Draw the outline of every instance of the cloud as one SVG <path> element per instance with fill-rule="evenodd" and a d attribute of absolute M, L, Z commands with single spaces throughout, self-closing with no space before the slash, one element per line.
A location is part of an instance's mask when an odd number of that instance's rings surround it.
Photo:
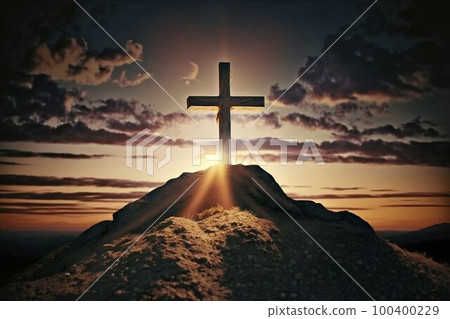
<path fill-rule="evenodd" d="M 30 85 L 26 86 L 9 84 L 8 95 L 0 99 L 0 141 L 26 141 L 60 143 L 82 143 L 115 144 L 123 143 L 134 134 L 146 128 L 153 130 L 159 130 L 169 126 L 190 122 L 187 115 L 181 111 L 164 114 L 155 110 L 154 106 L 144 104 L 136 100 L 112 99 L 89 100 L 81 90 L 75 88 L 70 90 L 59 86 L 46 75 L 36 75 L 31 80 Z"/>
<path fill-rule="evenodd" d="M 366 129 L 362 131 L 361 135 L 391 135 L 398 138 L 413 137 L 427 137 L 434 138 L 442 136 L 437 130 L 431 127 L 425 128 L 421 125 L 430 123 L 426 121 L 422 121 L 420 116 L 412 121 L 402 124 L 400 127 L 396 128 L 389 124 L 387 125 Z"/>
<path fill-rule="evenodd" d="M 67 34 L 74 31 L 78 24 L 82 11 L 78 8 L 65 2 L 57 1 L 41 1 L 37 2 L 27 2 L 25 8 L 23 3 L 13 2 L 4 2 L 2 5 L 2 23 L 4 32 L 2 32 L 2 46 L 8 50 L 2 50 L 0 54 L 0 87 L 3 87 L 12 81 L 22 80 L 24 77 L 24 72 L 29 69 L 28 58 L 34 50 L 36 44 L 40 43 L 53 41 L 55 34 Z"/>
<path fill-rule="evenodd" d="M 127 100 L 121 99 L 107 99 L 94 101 L 87 105 L 78 105 L 74 107 L 71 116 L 75 120 L 81 121 L 90 125 L 92 128 L 96 126 L 103 128 L 109 131 L 127 134 L 133 134 L 144 129 L 158 130 L 168 126 L 191 122 L 190 118 L 184 112 L 178 111 L 165 114 L 158 111 L 151 105 L 144 104 L 137 100 Z"/>
<path fill-rule="evenodd" d="M 401 79 L 411 78 L 413 71 L 401 69 L 399 65 L 404 57 L 398 56 L 387 49 L 368 42 L 359 35 L 354 35 L 348 39 L 340 39 L 339 45 L 335 46 L 318 60 L 315 65 L 304 74 L 300 83 L 296 84 L 298 90 L 288 90 L 286 94 L 290 98 L 279 99 L 285 104 L 298 106 L 307 96 L 310 101 L 328 104 L 332 103 L 336 104 L 340 102 L 362 100 L 376 102 L 404 98 L 413 94 L 417 95 L 426 91 L 423 85 L 414 85 L 410 82 Z M 317 58 L 317 56 L 309 56 L 304 66 L 299 69 L 298 75 L 302 74 Z M 285 90 L 273 85 L 270 95 L 274 97 Z M 326 37 L 323 50 L 331 43 L 331 39 L 335 39 L 338 35 L 334 34 Z M 385 67 L 390 64 L 389 68 Z"/>
<path fill-rule="evenodd" d="M 25 141 L 38 142 L 61 143 L 85 143 L 108 144 L 123 144 L 130 136 L 126 134 L 113 132 L 103 129 L 92 129 L 82 122 L 77 122 L 73 124 L 64 124 L 54 127 L 39 123 L 24 123 L 20 125 L 10 122 L 4 122 L 0 129 L 0 141 Z"/>
<path fill-rule="evenodd" d="M 370 140 L 359 143 L 355 143 L 343 140 L 322 142 L 319 147 L 325 162 L 360 163 L 392 164 L 396 165 L 422 165 L 448 167 L 450 164 L 450 142 L 445 141 L 427 142 L 422 142 L 412 141 L 408 143 L 402 142 L 389 142 L 378 139 L 379 140 Z"/>
<path fill-rule="evenodd" d="M 268 97 L 270 101 L 275 101 L 277 100 L 284 104 L 289 105 L 300 105 L 303 101 L 307 93 L 305 89 L 302 84 L 298 83 L 293 84 L 287 92 L 286 89 L 280 89 L 278 82 L 277 84 L 271 86 L 269 95 Z"/>
<path fill-rule="evenodd" d="M 371 208 L 357 207 L 327 207 L 327 209 L 334 211 L 356 211 L 371 210 Z"/>
<path fill-rule="evenodd" d="M 366 188 L 362 187 L 322 187 L 321 189 L 329 190 L 340 191 L 357 190 L 361 190 Z"/>
<path fill-rule="evenodd" d="M 332 135 L 340 138 L 360 140 L 364 137 L 367 137 L 375 135 L 390 135 L 400 139 L 409 137 L 437 138 L 442 136 L 437 130 L 431 127 L 424 127 L 424 124 L 433 124 L 428 121 L 424 121 L 419 117 L 411 121 L 401 124 L 398 128 L 390 124 L 361 130 L 355 126 L 349 127 L 346 125 L 338 122 L 332 117 L 330 113 L 326 113 L 322 116 L 317 118 L 308 116 L 297 112 L 293 112 L 286 115 L 281 118 L 282 122 L 287 122 L 295 126 L 299 126 L 311 130 L 319 130 L 332 131 Z"/>
<path fill-rule="evenodd" d="M 400 7 L 396 2 L 391 2 L 387 3 L 383 6 L 374 6 L 371 10 L 371 14 L 366 16 L 356 27 L 355 29 L 364 34 L 372 36 L 387 34 L 393 37 L 420 38 L 432 37 L 440 42 L 448 39 L 448 22 L 446 12 L 441 10 L 441 8 L 436 6 L 430 6 L 425 2 L 418 0 L 409 0 L 404 2 Z"/>
<path fill-rule="evenodd" d="M 336 46 L 325 55 L 303 76 L 302 81 L 311 88 L 311 97 L 316 100 L 350 100 L 362 99 L 376 101 L 401 98 L 426 92 L 425 83 L 414 84 L 403 80 L 401 78 L 410 78 L 414 73 L 419 71 L 412 67 L 405 68 L 404 55 L 393 53 L 389 50 L 368 42 L 359 35 L 355 35 L 348 39 L 341 39 L 338 46 Z M 308 57 L 305 67 L 300 68 L 299 74 L 303 73 L 306 69 L 317 57 Z M 335 35 L 331 35 L 325 41 L 324 48 L 328 46 Z"/>
<path fill-rule="evenodd" d="M 58 86 L 55 82 L 50 80 L 48 76 L 42 75 L 32 77 L 27 85 L 18 85 L 10 84 L 6 89 L 6 94 L 2 95 L 0 101 L 1 105 L 0 112 L 0 121 L 6 121 L 10 120 L 16 123 L 20 123 L 28 121 L 40 122 L 44 122 L 53 117 L 62 118 L 66 115 L 66 99 L 83 101 L 83 92 L 76 90 L 71 90 Z"/>
<path fill-rule="evenodd" d="M 157 122 L 153 127 L 151 123 L 148 125 L 130 122 L 122 123 L 112 120 L 108 124 L 108 129 L 97 129 L 91 128 L 83 122 L 68 123 L 59 125 L 54 127 L 38 123 L 25 123 L 20 125 L 9 122 L 4 122 L 0 127 L 0 141 L 10 142 L 15 141 L 43 142 L 54 143 L 79 144 L 99 144 L 122 145 L 137 132 L 145 128 L 149 128 L 155 130 L 163 128 L 164 124 L 171 125 L 166 123 Z M 175 146 L 186 146 L 190 142 L 182 139 L 171 139 L 168 143 Z"/>
<path fill-rule="evenodd" d="M 122 192 L 118 193 L 107 192 L 75 192 L 71 193 L 59 192 L 46 192 L 42 193 L 26 192 L 10 192 L 6 193 L 0 193 L 0 198 L 7 199 L 17 199 L 40 200 L 62 200 L 91 201 L 114 200 L 124 200 L 128 201 L 133 200 L 140 198 L 146 194 L 145 192 L 132 192 L 126 193 Z"/>
<path fill-rule="evenodd" d="M 260 119 L 265 126 L 276 128 L 280 128 L 282 125 L 280 121 L 278 112 L 272 112 L 270 113 L 264 113 Z"/>
<path fill-rule="evenodd" d="M 32 206 L 28 207 L 21 207 L 21 205 L 8 205 L 4 207 L 0 206 L 0 214 L 9 214 L 32 215 L 87 215 L 110 214 L 114 212 L 114 209 L 93 207 L 92 208 L 86 207 L 77 207 L 72 203 L 70 208 L 64 207 L 59 207 L 60 205 L 51 204 L 53 206 L 46 208 L 36 207 Z"/>
<path fill-rule="evenodd" d="M 400 4 L 396 2 L 386 3 L 382 6 L 374 6 L 355 27 L 323 56 L 317 62 L 301 79 L 299 86 L 306 88 L 306 98 L 311 101 L 333 104 L 343 101 L 371 101 L 377 103 L 390 100 L 407 100 L 436 90 L 449 88 L 448 73 L 450 62 L 448 58 L 449 40 L 448 20 L 440 8 L 420 1 L 405 1 Z M 291 92 L 289 99 L 284 100 L 284 104 L 297 105 L 305 98 L 305 91 Z M 344 28 L 338 32 L 327 36 L 322 47 L 322 53 L 339 37 Z M 318 58 L 318 54 L 308 57 L 305 63 L 298 71 L 299 76 Z M 279 92 L 285 91 L 276 85 L 270 89 Z"/>
<path fill-rule="evenodd" d="M 450 207 L 450 205 L 446 204 L 393 204 L 391 205 L 382 205 L 379 207 L 400 207 L 398 208 L 405 207 L 405 208 L 412 207 Z"/>
<path fill-rule="evenodd" d="M 312 188 L 312 186 L 306 185 L 280 185 L 280 187 L 285 188 Z"/>
<path fill-rule="evenodd" d="M 0 165 L 9 165 L 13 166 L 18 165 L 24 165 L 22 164 L 17 162 L 5 161 L 0 161 Z"/>
<path fill-rule="evenodd" d="M 48 158 L 72 159 L 94 159 L 103 158 L 111 155 L 103 154 L 85 154 L 63 153 L 41 152 L 35 152 L 18 150 L 6 149 L 0 149 L 0 157 L 28 158 L 33 158 L 37 157 Z"/>
<path fill-rule="evenodd" d="M 124 53 L 121 48 L 108 48 L 98 51 L 89 50 L 87 43 L 84 39 L 76 38 L 62 38 L 50 48 L 46 42 L 37 46 L 31 59 L 31 64 L 30 73 L 35 74 L 45 74 L 51 76 L 53 80 L 69 81 L 84 85 L 97 85 L 109 81 L 112 73 L 116 67 L 131 63 L 142 58 L 143 48 L 142 44 L 129 40 L 126 43 L 124 47 L 128 54 Z"/>
<path fill-rule="evenodd" d="M 312 195 L 298 194 L 292 193 L 287 195 L 293 198 L 297 198 L 313 200 L 328 199 L 354 199 L 377 198 L 430 198 L 441 197 L 446 198 L 450 197 L 450 192 L 405 192 L 403 193 L 394 193 L 372 194 L 363 193 L 343 194 L 328 194 Z"/>
<path fill-rule="evenodd" d="M 186 72 L 180 79 L 184 81 L 186 86 L 188 86 L 193 82 L 199 82 L 199 79 L 197 78 L 199 70 L 199 65 L 194 62 L 190 61 L 188 64 L 188 68 L 187 68 Z"/>
<path fill-rule="evenodd" d="M 376 140 L 354 141 L 344 140 L 325 141 L 317 144 L 318 149 L 325 163 L 346 163 L 369 164 L 392 165 L 417 165 L 443 167 L 450 167 L 450 142 L 446 141 L 441 141 L 421 142 L 415 141 L 405 142 Z M 275 145 L 269 145 L 270 137 L 266 137 L 260 153 L 264 160 L 271 162 L 279 162 L 281 157 L 279 155 L 280 147 Z M 287 161 L 294 164 L 300 153 L 303 143 L 299 142 L 294 146 L 288 146 L 287 151 Z M 247 150 L 238 142 L 237 147 L 238 151 L 244 152 Z M 251 142 L 254 146 L 258 140 L 252 139 Z"/>
<path fill-rule="evenodd" d="M 59 177 L 45 176 L 17 175 L 4 174 L 0 176 L 0 185 L 15 185 L 38 186 L 85 186 L 108 187 L 128 188 L 145 187 L 151 188 L 160 186 L 163 184 L 159 182 L 137 181 L 122 179 L 86 178 Z"/>
<path fill-rule="evenodd" d="M 118 79 L 113 79 L 113 83 L 114 83 L 122 87 L 136 86 L 139 85 L 146 80 L 150 78 L 150 76 L 146 73 L 138 73 L 135 79 L 127 79 L 126 76 L 126 71 L 124 70 L 123 69 Z"/>
<path fill-rule="evenodd" d="M 15 202 L 8 202 L 0 205 L 0 214 L 10 214 L 33 215 L 85 215 L 112 214 L 123 205 L 122 202 L 116 202 L 117 207 L 103 207 L 89 206 L 85 203 L 81 203 L 66 202 L 66 203 L 47 201 L 49 202 L 31 202 L 17 201 Z"/>
<path fill-rule="evenodd" d="M 389 112 L 389 105 L 385 103 L 378 104 L 361 101 L 356 102 L 352 101 L 338 103 L 332 106 L 325 104 L 312 104 L 312 109 L 314 112 L 323 116 L 325 115 L 332 116 L 337 119 L 342 120 L 349 119 L 350 116 L 354 116 L 358 119 L 369 119 L 376 115 L 380 115 L 385 114 Z"/>
<path fill-rule="evenodd" d="M 244 124 L 248 124 L 253 122 L 260 117 L 259 121 L 257 123 L 261 124 L 265 126 L 275 128 L 279 128 L 282 126 L 282 122 L 280 121 L 280 117 L 279 112 L 271 112 L 269 113 L 265 113 L 261 116 L 260 114 L 232 114 L 231 118 L 233 123 L 244 125 Z"/>
<path fill-rule="evenodd" d="M 282 117 L 282 121 L 287 122 L 293 125 L 297 126 L 301 126 L 307 129 L 312 130 L 318 130 L 316 129 L 331 131 L 336 132 L 351 138 L 358 138 L 360 134 L 356 128 L 349 128 L 345 125 L 337 122 L 329 115 L 318 118 L 311 117 L 297 112 L 293 112 L 286 115 L 287 116 Z"/>
<path fill-rule="evenodd" d="M 43 202 L 9 202 L 7 203 L 3 203 L 4 206 L 11 206 L 30 207 L 48 208 L 55 207 L 59 208 L 64 207 L 74 207 L 74 203 L 63 203 Z"/>

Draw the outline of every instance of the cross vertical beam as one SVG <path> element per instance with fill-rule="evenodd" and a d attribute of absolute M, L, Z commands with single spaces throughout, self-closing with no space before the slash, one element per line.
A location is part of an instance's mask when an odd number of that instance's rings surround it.
<path fill-rule="evenodd" d="M 230 80 L 231 76 L 230 69 L 230 63 L 220 62 L 219 65 L 219 96 L 222 98 L 230 98 L 231 94 L 230 93 Z"/>

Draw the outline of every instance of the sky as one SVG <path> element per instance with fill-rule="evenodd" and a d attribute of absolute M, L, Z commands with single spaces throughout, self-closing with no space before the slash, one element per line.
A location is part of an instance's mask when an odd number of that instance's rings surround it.
<path fill-rule="evenodd" d="M 200 167 L 193 165 L 192 139 L 219 137 L 215 110 L 186 110 L 186 98 L 193 95 L 213 96 L 218 94 L 218 62 L 231 62 L 231 95 L 264 96 L 266 107 L 253 110 L 232 109 L 232 138 L 249 140 L 254 146 L 260 138 L 266 138 L 259 151 L 265 162 L 263 166 L 292 198 L 314 200 L 333 210 L 349 210 L 366 220 L 377 230 L 411 230 L 450 221 L 450 148 L 448 111 L 450 99 L 448 76 L 450 69 L 448 60 L 450 29 L 443 8 L 420 1 L 379 0 L 341 37 L 342 33 L 374 2 L 364 0 L 332 1 L 78 1 L 30 1 L 19 0 L 3 6 L 1 24 L 0 133 L 0 230 L 83 230 L 101 220 L 110 219 L 112 213 L 172 178 L 217 164 L 203 159 Z M 170 162 L 150 175 L 125 165 L 125 141 L 144 129 L 150 129 L 170 138 L 172 157 Z M 296 160 L 306 138 L 316 143 L 325 165 L 310 161 L 296 166 Z M 280 165 L 279 146 L 270 145 L 270 139 L 280 142 L 295 139 L 298 143 L 287 148 L 287 165 Z M 238 164 L 248 155 L 242 143 L 238 143 Z M 154 155 L 157 162 L 166 155 L 162 147 Z M 84 8 L 101 26 L 97 25 L 80 7 Z"/>

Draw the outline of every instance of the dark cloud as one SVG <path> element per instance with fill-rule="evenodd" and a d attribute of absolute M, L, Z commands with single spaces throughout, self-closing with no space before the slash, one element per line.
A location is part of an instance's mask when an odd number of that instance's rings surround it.
<path fill-rule="evenodd" d="M 280 118 L 279 112 L 272 112 L 268 113 L 264 113 L 261 117 L 260 116 L 260 114 L 232 114 L 231 118 L 233 123 L 244 125 L 247 124 L 254 122 L 254 121 L 260 117 L 259 122 L 256 122 L 262 124 L 265 126 L 273 128 L 280 128 L 282 125 Z"/>
<path fill-rule="evenodd" d="M 66 115 L 66 95 L 71 102 L 75 98 L 82 101 L 82 92 L 75 90 L 70 90 L 60 87 L 46 76 L 37 76 L 30 79 L 30 82 L 23 84 L 10 84 L 8 88 L 8 92 L 4 95 L 0 97 L 0 121 L 14 120 L 15 123 L 32 122 L 42 123 L 53 117 L 62 118 Z"/>
<path fill-rule="evenodd" d="M 303 76 L 299 85 L 307 88 L 306 97 L 312 100 L 327 102 L 345 100 L 349 101 L 364 100 L 378 102 L 390 99 L 408 99 L 438 89 L 446 89 L 450 87 L 448 76 L 450 69 L 448 54 L 450 47 L 450 30 L 447 17 L 442 7 L 430 5 L 425 0 L 401 1 L 394 1 L 374 6 L 355 27 L 330 50 Z M 295 106 L 305 98 L 305 92 L 299 91 L 296 95 L 294 90 L 284 102 Z M 325 37 L 322 52 L 339 37 L 345 27 L 338 32 Z M 297 74 L 301 74 L 317 59 L 318 55 L 309 57 L 304 65 L 299 70 Z M 277 86 L 275 92 L 285 91 Z"/>
<path fill-rule="evenodd" d="M 432 123 L 428 121 L 424 121 L 419 117 L 409 122 L 402 124 L 397 128 L 390 124 L 361 130 L 355 126 L 349 127 L 346 125 L 338 122 L 328 113 L 326 113 L 322 116 L 317 118 L 308 116 L 297 112 L 293 112 L 286 115 L 281 118 L 282 121 L 290 123 L 291 125 L 300 126 L 310 130 L 318 130 L 333 131 L 332 135 L 341 138 L 360 140 L 364 137 L 368 137 L 374 135 L 390 135 L 400 139 L 409 137 L 437 138 L 442 136 L 437 130 L 431 127 L 425 127 L 426 124 L 430 125 Z"/>
<path fill-rule="evenodd" d="M 442 192 L 406 192 L 402 193 L 370 194 L 365 193 L 343 194 L 328 194 L 312 195 L 298 194 L 292 193 L 287 195 L 293 198 L 297 198 L 314 200 L 325 199 L 354 199 L 377 198 L 441 198 L 439 197 L 446 198 L 450 197 L 450 193 Z"/>
<path fill-rule="evenodd" d="M 70 81 L 85 85 L 99 84 L 110 79 L 111 74 L 115 67 L 132 63 L 132 59 L 119 48 L 108 48 L 100 51 L 88 50 L 86 40 L 68 36 L 79 31 L 79 17 L 85 14 L 71 1 L 51 1 L 43 0 L 38 3 L 31 1 L 16 1 L 3 4 L 1 14 L 1 24 L 2 45 L 9 50 L 3 50 L 0 57 L 0 65 L 3 71 L 1 77 L 1 87 L 13 81 L 21 81 L 24 74 L 46 74 L 57 80 Z M 141 58 L 143 49 L 141 44 L 129 40 L 124 45 L 129 54 L 136 59 Z M 98 10 L 100 6 L 97 1 L 82 4 L 89 11 L 95 13 L 97 19 L 101 19 L 102 11 Z"/>
<path fill-rule="evenodd" d="M 1 25 L 2 45 L 8 49 L 1 52 L 0 64 L 2 71 L 0 78 L 0 141 L 26 141 L 64 143 L 87 143 L 118 144 L 124 141 L 139 128 L 160 128 L 167 124 L 163 115 L 151 111 L 145 120 L 146 108 L 153 108 L 143 105 L 126 120 L 120 119 L 123 124 L 123 131 L 115 128 L 115 120 L 120 112 L 114 114 L 105 111 L 104 105 L 114 103 L 111 101 L 91 101 L 86 98 L 86 92 L 76 87 L 66 88 L 57 84 L 54 80 L 69 81 L 83 85 L 94 85 L 110 80 L 113 69 L 134 62 L 127 54 L 117 47 L 94 50 L 89 49 L 85 40 L 71 36 L 78 31 L 78 21 L 83 12 L 71 1 L 41 1 L 37 3 L 30 1 L 8 2 L 2 6 L 1 17 Z M 129 54 L 137 60 L 142 57 L 143 49 L 142 45 L 129 39 L 124 46 Z M 139 74 L 135 79 L 127 79 L 124 72 L 115 82 L 122 86 L 137 85 L 148 77 Z M 96 12 L 96 18 L 101 19 L 103 5 L 91 2 L 82 4 L 91 12 Z"/>
<path fill-rule="evenodd" d="M 379 101 L 395 98 L 404 98 L 413 94 L 419 94 L 425 92 L 425 79 L 423 73 L 414 73 L 415 69 L 401 72 L 399 65 L 392 61 L 401 61 L 405 57 L 399 57 L 388 49 L 380 47 L 368 42 L 359 35 L 355 35 L 348 39 L 341 39 L 337 45 L 320 59 L 308 72 L 304 74 L 299 85 L 303 88 L 307 87 L 309 91 L 288 91 L 290 97 L 281 101 L 286 104 L 297 105 L 307 96 L 313 101 L 328 103 L 330 100 L 338 102 L 343 100 L 356 101 L 361 98 L 366 100 Z M 317 56 L 310 56 L 303 67 L 299 68 L 298 75 L 302 74 L 317 58 Z M 326 38 L 323 50 L 325 50 L 338 35 L 335 34 Z M 281 89 L 277 86 L 271 86 L 271 92 L 282 92 L 286 89 Z M 414 86 L 413 80 L 417 81 Z M 390 64 L 389 68 L 385 67 Z"/>
<path fill-rule="evenodd" d="M 405 68 L 404 55 L 393 53 L 388 49 L 383 48 L 368 42 L 362 37 L 357 34 L 348 39 L 341 39 L 337 45 L 320 59 L 303 77 L 302 81 L 311 87 L 311 96 L 318 100 L 328 99 L 335 100 L 356 100 L 362 97 L 376 101 L 387 98 L 400 98 L 425 92 L 425 80 L 420 77 L 417 69 L 411 67 Z M 309 65 L 313 63 L 317 57 L 308 57 L 305 67 L 300 68 L 299 74 L 303 73 Z M 337 35 L 331 35 L 325 41 L 324 50 L 335 39 Z M 416 83 L 411 80 L 415 77 L 417 78 Z"/>
<path fill-rule="evenodd" d="M 0 161 L 0 165 L 13 165 L 11 166 L 16 165 L 24 165 L 22 164 L 17 162 L 5 161 Z"/>
<path fill-rule="evenodd" d="M 312 188 L 312 186 L 304 185 L 280 185 L 280 187 L 285 188 Z"/>
<path fill-rule="evenodd" d="M 77 30 L 77 20 L 82 13 L 73 2 L 67 1 L 13 1 L 2 3 L 1 17 L 0 22 L 0 32 L 2 40 L 2 46 L 7 49 L 0 51 L 0 66 L 2 70 L 0 74 L 0 91 L 4 92 L 4 88 L 12 80 L 17 80 L 22 78 L 22 72 L 29 67 L 26 63 L 37 44 L 55 40 L 53 39 Z"/>
<path fill-rule="evenodd" d="M 73 159 L 94 159 L 103 158 L 111 155 L 103 154 L 83 154 L 63 153 L 41 152 L 35 152 L 18 150 L 6 149 L 0 149 L 0 157 L 28 158 L 33 158 L 37 157 L 46 158 L 50 158 Z"/>
<path fill-rule="evenodd" d="M 29 208 L 13 207 L 0 207 L 0 214 L 28 215 L 73 215 L 91 215 L 106 214 L 110 214 L 114 212 L 114 209 L 88 208 L 78 209 L 72 206 L 70 209 L 58 209 L 57 207 L 53 207 L 50 209 L 37 209 L 33 207 Z"/>
<path fill-rule="evenodd" d="M 63 203 L 43 202 L 10 202 L 6 203 L 3 203 L 4 207 L 12 207 L 10 206 L 19 207 L 24 207 L 43 208 L 49 208 L 54 207 L 59 209 L 60 208 L 74 207 L 74 203 Z"/>
<path fill-rule="evenodd" d="M 295 83 L 287 92 L 286 89 L 280 89 L 279 84 L 272 85 L 270 89 L 270 93 L 268 97 L 270 101 L 275 101 L 277 100 L 284 104 L 289 105 L 300 105 L 303 101 L 305 97 L 307 92 L 305 88 L 299 83 Z"/>
<path fill-rule="evenodd" d="M 318 130 L 316 129 L 331 131 L 353 138 L 359 138 L 360 132 L 355 128 L 349 128 L 345 125 L 337 122 L 330 116 L 325 116 L 318 118 L 311 117 L 297 112 L 294 112 L 282 117 L 282 121 L 287 122 L 293 125 L 300 126 L 310 130 Z"/>
<path fill-rule="evenodd" d="M 418 165 L 439 166 L 446 167 L 450 165 L 450 142 L 445 141 L 439 142 L 422 142 L 412 141 L 408 143 L 400 142 L 389 142 L 378 139 L 379 140 L 370 140 L 359 143 L 355 143 L 344 140 L 331 141 L 331 142 L 326 141 L 321 143 L 319 147 L 325 162 L 362 163 L 394 164 L 401 165 Z"/>
<path fill-rule="evenodd" d="M 28 192 L 10 192 L 6 193 L 0 193 L 0 198 L 9 199 L 18 199 L 41 200 L 67 200 L 86 201 L 119 200 L 123 200 L 127 201 L 134 200 L 140 198 L 146 194 L 145 192 L 132 192 L 126 193 L 122 192 L 118 193 L 90 192 L 75 192 L 71 193 L 59 192 L 46 192 L 42 193 Z"/>
<path fill-rule="evenodd" d="M 340 191 L 357 190 L 361 190 L 366 188 L 360 187 L 323 187 L 320 189 L 332 190 L 336 191 Z"/>
<path fill-rule="evenodd" d="M 318 149 L 325 163 L 348 163 L 371 164 L 402 165 L 418 165 L 442 167 L 450 167 L 450 142 L 446 141 L 418 142 L 419 141 L 402 142 L 394 141 L 390 142 L 379 139 L 356 142 L 341 139 L 333 141 L 324 141 L 317 144 Z M 270 145 L 270 138 L 266 136 L 266 140 L 261 149 L 261 155 L 265 161 L 275 162 L 279 161 L 280 157 L 276 152 L 280 151 L 280 147 L 275 145 Z M 287 160 L 292 163 L 296 161 L 304 143 L 299 142 L 294 146 L 288 146 L 287 151 Z M 246 153 L 246 148 L 238 142 L 237 147 L 238 151 Z M 250 142 L 255 145 L 258 140 L 251 140 Z"/>
<path fill-rule="evenodd" d="M 282 125 L 280 121 L 278 112 L 273 112 L 269 113 L 264 113 L 260 119 L 265 126 L 276 128 L 280 128 Z"/>
<path fill-rule="evenodd" d="M 10 122 L 8 123 L 4 123 L 0 128 L 0 141 L 26 141 L 39 142 L 62 143 L 86 143 L 109 144 L 123 144 L 130 136 L 123 133 L 112 132 L 104 129 L 91 129 L 86 124 L 79 122 L 72 124 L 67 123 L 54 127 L 39 123 L 26 123 L 19 125 Z"/>
<path fill-rule="evenodd" d="M 362 135 L 390 135 L 398 138 L 413 137 L 423 137 L 436 138 L 442 135 L 435 129 L 431 127 L 425 128 L 424 129 L 423 124 L 431 123 L 427 121 L 422 121 L 419 117 L 414 120 L 403 124 L 401 126 L 396 128 L 389 124 L 387 125 L 371 128 L 366 129 L 361 132 Z"/>
<path fill-rule="evenodd" d="M 145 129 L 158 130 L 164 127 L 184 123 L 189 123 L 190 119 L 184 112 L 174 112 L 166 114 L 156 111 L 154 107 L 150 105 L 146 105 L 136 100 L 114 99 L 105 99 L 107 100 L 96 101 L 89 107 L 82 105 L 78 105 L 73 108 L 72 116 L 77 119 L 81 120 L 86 123 L 96 122 L 102 124 L 104 128 L 113 131 L 118 131 L 127 134 L 134 134 Z"/>
<path fill-rule="evenodd" d="M 447 13 L 438 6 L 431 6 L 426 2 L 418 0 L 407 0 L 402 2 L 394 1 L 385 2 L 382 6 L 374 6 L 371 10 L 371 14 L 366 16 L 355 29 L 359 32 L 372 36 L 387 34 L 394 37 L 421 38 L 431 38 L 441 42 L 449 39 L 450 29 L 448 26 L 448 18 Z"/>
<path fill-rule="evenodd" d="M 327 209 L 334 211 L 356 211 L 371 210 L 371 208 L 357 207 L 327 207 Z"/>
<path fill-rule="evenodd" d="M 358 103 L 352 102 L 345 102 L 337 104 L 334 108 L 335 114 L 337 114 L 343 117 L 344 116 L 349 113 L 354 113 L 360 109 L 360 105 Z"/>
<path fill-rule="evenodd" d="M 369 103 L 361 101 L 355 102 L 349 101 L 351 102 L 345 102 L 339 103 L 333 106 L 329 106 L 326 104 L 313 104 L 312 108 L 314 112 L 319 114 L 323 116 L 332 116 L 337 119 L 341 120 L 348 119 L 350 115 L 360 119 L 369 119 L 376 115 L 385 114 L 389 112 L 389 108 L 388 104 L 384 103 L 379 104 L 373 103 Z"/>
<path fill-rule="evenodd" d="M 338 155 L 333 156 L 325 156 L 324 161 L 327 163 L 336 163 L 359 164 L 387 164 L 402 165 L 407 164 L 395 159 L 386 158 L 382 157 L 372 157 L 353 155 L 344 156 Z"/>
<path fill-rule="evenodd" d="M 442 204 L 393 204 L 389 205 L 383 205 L 379 207 L 400 207 L 398 208 L 405 207 L 405 208 L 412 207 L 450 207 L 450 205 Z"/>
<path fill-rule="evenodd" d="M 137 181 L 122 179 L 87 178 L 58 177 L 44 176 L 16 175 L 8 174 L 0 175 L 0 185 L 16 185 L 39 186 L 85 186 L 108 187 L 128 188 L 141 187 L 149 187 L 151 188 L 160 186 L 163 183 L 144 181 Z"/>
<path fill-rule="evenodd" d="M 114 99 L 95 100 L 91 101 L 85 98 L 84 92 L 77 89 L 69 90 L 59 86 L 47 76 L 41 75 L 34 77 L 28 85 L 10 85 L 8 94 L 0 99 L 0 141 L 27 141 L 61 143 L 82 143 L 119 144 L 123 143 L 134 134 L 144 129 L 158 130 L 168 126 L 176 125 L 190 121 L 186 114 L 179 112 L 165 114 L 156 111 L 153 106 L 144 104 L 136 100 Z"/>
<path fill-rule="evenodd" d="M 0 128 L 0 141 L 23 141 L 40 142 L 59 143 L 74 144 L 85 143 L 122 145 L 137 132 L 145 128 L 150 128 L 145 126 L 140 127 L 136 126 L 121 127 L 124 132 L 115 132 L 111 127 L 108 129 L 92 129 L 82 122 L 77 122 L 73 124 L 68 123 L 53 127 L 44 124 L 34 123 L 26 123 L 19 125 L 12 123 L 5 123 Z M 184 147 L 193 143 L 182 139 L 172 139 L 166 144 L 171 145 Z M 157 127 L 162 128 L 162 123 L 159 123 Z"/>
<path fill-rule="evenodd" d="M 9 214 L 32 215 L 86 215 L 111 214 L 121 207 L 122 203 L 118 202 L 116 203 L 117 207 L 100 207 L 88 206 L 87 203 L 78 204 L 73 202 L 67 203 L 56 203 L 51 201 L 43 203 L 41 202 L 28 202 L 21 201 L 17 202 L 7 202 L 0 205 L 0 214 Z"/>

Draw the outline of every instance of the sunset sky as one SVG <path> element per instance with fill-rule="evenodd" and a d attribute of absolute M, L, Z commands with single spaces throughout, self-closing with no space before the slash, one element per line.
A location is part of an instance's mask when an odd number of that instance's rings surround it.
<path fill-rule="evenodd" d="M 333 210 L 349 210 L 365 219 L 377 230 L 410 230 L 450 221 L 450 203 L 449 72 L 450 33 L 445 10 L 422 1 L 378 1 L 299 81 L 295 81 L 373 1 L 160 1 L 78 1 L 110 35 L 164 88 L 165 92 L 97 25 L 72 0 L 35 2 L 19 0 L 5 5 L 2 11 L 1 30 L 2 44 L 0 86 L 0 230 L 83 230 L 99 221 L 112 218 L 111 213 L 172 178 L 217 164 L 203 161 L 200 167 L 192 164 L 192 138 L 218 138 L 215 111 L 189 111 L 199 126 L 168 96 L 167 92 L 185 109 L 188 95 L 218 95 L 218 62 L 231 62 L 231 91 L 233 95 L 265 96 L 266 109 L 275 101 L 274 105 L 252 126 L 263 110 L 232 110 L 232 138 L 267 138 L 260 151 L 267 164 L 263 168 L 272 174 L 288 195 L 296 199 L 311 199 Z M 125 165 L 125 141 L 145 128 L 171 137 L 172 161 L 151 176 Z M 298 166 L 294 162 L 305 139 L 314 139 L 326 164 L 322 166 L 310 161 Z M 288 147 L 288 166 L 281 166 L 269 139 L 298 139 L 299 145 Z M 156 160 L 164 157 L 164 148 L 155 153 Z M 246 155 L 241 146 L 238 159 L 242 160 Z M 292 87 L 280 98 L 281 94 L 294 82 Z"/>

